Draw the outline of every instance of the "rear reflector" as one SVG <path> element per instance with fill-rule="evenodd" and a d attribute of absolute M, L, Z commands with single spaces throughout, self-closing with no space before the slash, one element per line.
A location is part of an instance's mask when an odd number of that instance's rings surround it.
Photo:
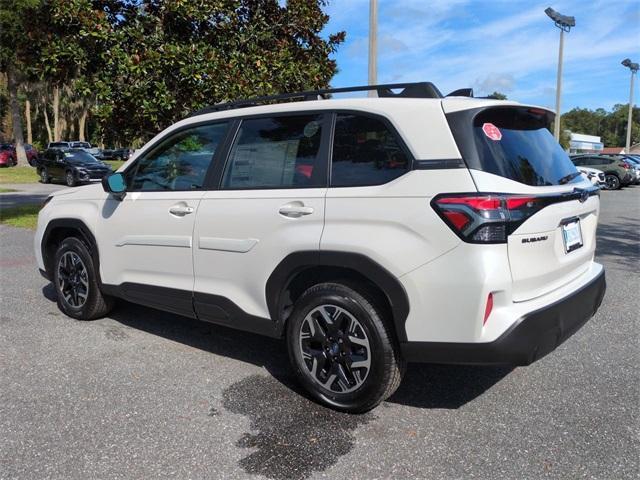
<path fill-rule="evenodd" d="M 486 302 L 484 317 L 483 322 L 483 326 L 486 324 L 487 320 L 490 315 L 492 311 L 493 305 L 493 296 L 490 292 L 487 298 L 487 304 Z"/>

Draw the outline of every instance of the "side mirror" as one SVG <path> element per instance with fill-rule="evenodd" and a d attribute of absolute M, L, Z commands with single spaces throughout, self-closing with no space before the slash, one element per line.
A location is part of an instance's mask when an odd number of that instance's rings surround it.
<path fill-rule="evenodd" d="M 112 173 L 102 179 L 102 185 L 104 190 L 109 193 L 113 194 L 118 200 L 122 200 L 126 194 L 126 184 L 124 176 L 122 173 Z"/>

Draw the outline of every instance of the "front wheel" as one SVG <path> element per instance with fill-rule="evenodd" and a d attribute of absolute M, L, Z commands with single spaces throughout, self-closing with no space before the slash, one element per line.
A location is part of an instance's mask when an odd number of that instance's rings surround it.
<path fill-rule="evenodd" d="M 620 180 L 617 175 L 611 174 L 607 174 L 605 178 L 606 180 L 606 185 L 608 190 L 616 190 L 621 188 L 621 184 Z"/>
<path fill-rule="evenodd" d="M 392 394 L 399 386 L 405 366 L 390 328 L 383 308 L 375 304 L 373 295 L 368 295 L 364 289 L 360 292 L 345 283 L 324 283 L 309 288 L 297 301 L 287 324 L 287 342 L 290 361 L 298 379 L 315 399 L 337 410 L 355 413 L 365 412 L 374 408 Z"/>
<path fill-rule="evenodd" d="M 50 179 L 47 168 L 45 167 L 43 167 L 40 171 L 40 177 L 41 183 L 45 184 L 49 183 Z"/>
<path fill-rule="evenodd" d="M 110 311 L 113 305 L 113 299 L 102 294 L 99 287 L 95 266 L 91 255 L 86 245 L 79 239 L 75 237 L 68 237 L 62 241 L 55 254 L 54 261 L 53 282 L 56 289 L 58 306 L 68 316 L 82 320 L 88 320 L 102 317 Z"/>

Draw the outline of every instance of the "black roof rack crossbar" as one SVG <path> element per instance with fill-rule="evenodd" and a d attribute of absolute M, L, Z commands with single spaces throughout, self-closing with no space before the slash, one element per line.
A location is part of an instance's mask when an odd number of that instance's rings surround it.
<path fill-rule="evenodd" d="M 331 94 L 367 91 L 377 91 L 378 97 L 429 98 L 443 98 L 442 94 L 432 82 L 416 82 L 414 83 L 401 83 L 360 86 L 314 90 L 265 96 L 231 102 L 222 103 L 203 108 L 191 114 L 193 116 L 230 109 L 254 106 L 264 103 L 269 102 L 288 100 L 298 100 L 305 101 L 326 99 Z M 394 93 L 392 89 L 403 89 L 398 93 Z"/>

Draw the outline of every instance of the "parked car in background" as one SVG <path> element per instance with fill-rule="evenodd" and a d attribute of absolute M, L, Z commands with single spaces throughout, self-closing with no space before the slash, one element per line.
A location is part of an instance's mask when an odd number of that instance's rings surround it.
<path fill-rule="evenodd" d="M 106 160 L 128 160 L 131 154 L 130 148 L 115 148 L 113 149 L 103 149 L 101 153 L 102 153 L 101 159 Z"/>
<path fill-rule="evenodd" d="M 635 178 L 635 174 L 631 167 L 630 163 L 626 162 L 619 156 L 589 155 L 579 155 L 571 157 L 572 162 L 578 167 L 589 167 L 604 171 L 607 189 L 615 190 L 632 183 Z"/>
<path fill-rule="evenodd" d="M 13 166 L 17 164 L 17 158 L 14 146 L 11 144 L 0 144 L 0 167 L 9 167 Z"/>
<path fill-rule="evenodd" d="M 67 149 L 71 148 L 71 142 L 65 141 L 59 141 L 55 142 L 49 142 L 47 145 L 47 150 L 50 149 L 58 148 Z"/>
<path fill-rule="evenodd" d="M 84 183 L 92 181 L 98 181 L 113 171 L 110 166 L 98 160 L 83 149 L 67 149 L 53 148 L 45 151 L 41 157 L 38 163 L 37 171 L 42 183 L 48 183 L 52 181 L 63 181 L 67 186 L 72 187 L 80 183 Z"/>
<path fill-rule="evenodd" d="M 102 150 L 96 147 L 92 146 L 89 142 L 81 141 L 74 141 L 70 143 L 70 148 L 77 148 L 82 149 L 86 151 L 98 159 L 102 159 Z"/>
<path fill-rule="evenodd" d="M 35 147 L 30 144 L 24 144 L 25 151 L 27 158 L 29 164 L 34 167 L 36 166 L 39 155 L 38 151 Z"/>
<path fill-rule="evenodd" d="M 639 186 L 640 182 L 640 157 L 632 155 L 624 155 L 625 161 L 631 164 L 632 167 L 635 173 L 635 181 L 632 183 Z"/>
<path fill-rule="evenodd" d="M 594 185 L 604 189 L 606 188 L 606 178 L 604 172 L 590 167 L 578 166 L 578 170 Z"/>

